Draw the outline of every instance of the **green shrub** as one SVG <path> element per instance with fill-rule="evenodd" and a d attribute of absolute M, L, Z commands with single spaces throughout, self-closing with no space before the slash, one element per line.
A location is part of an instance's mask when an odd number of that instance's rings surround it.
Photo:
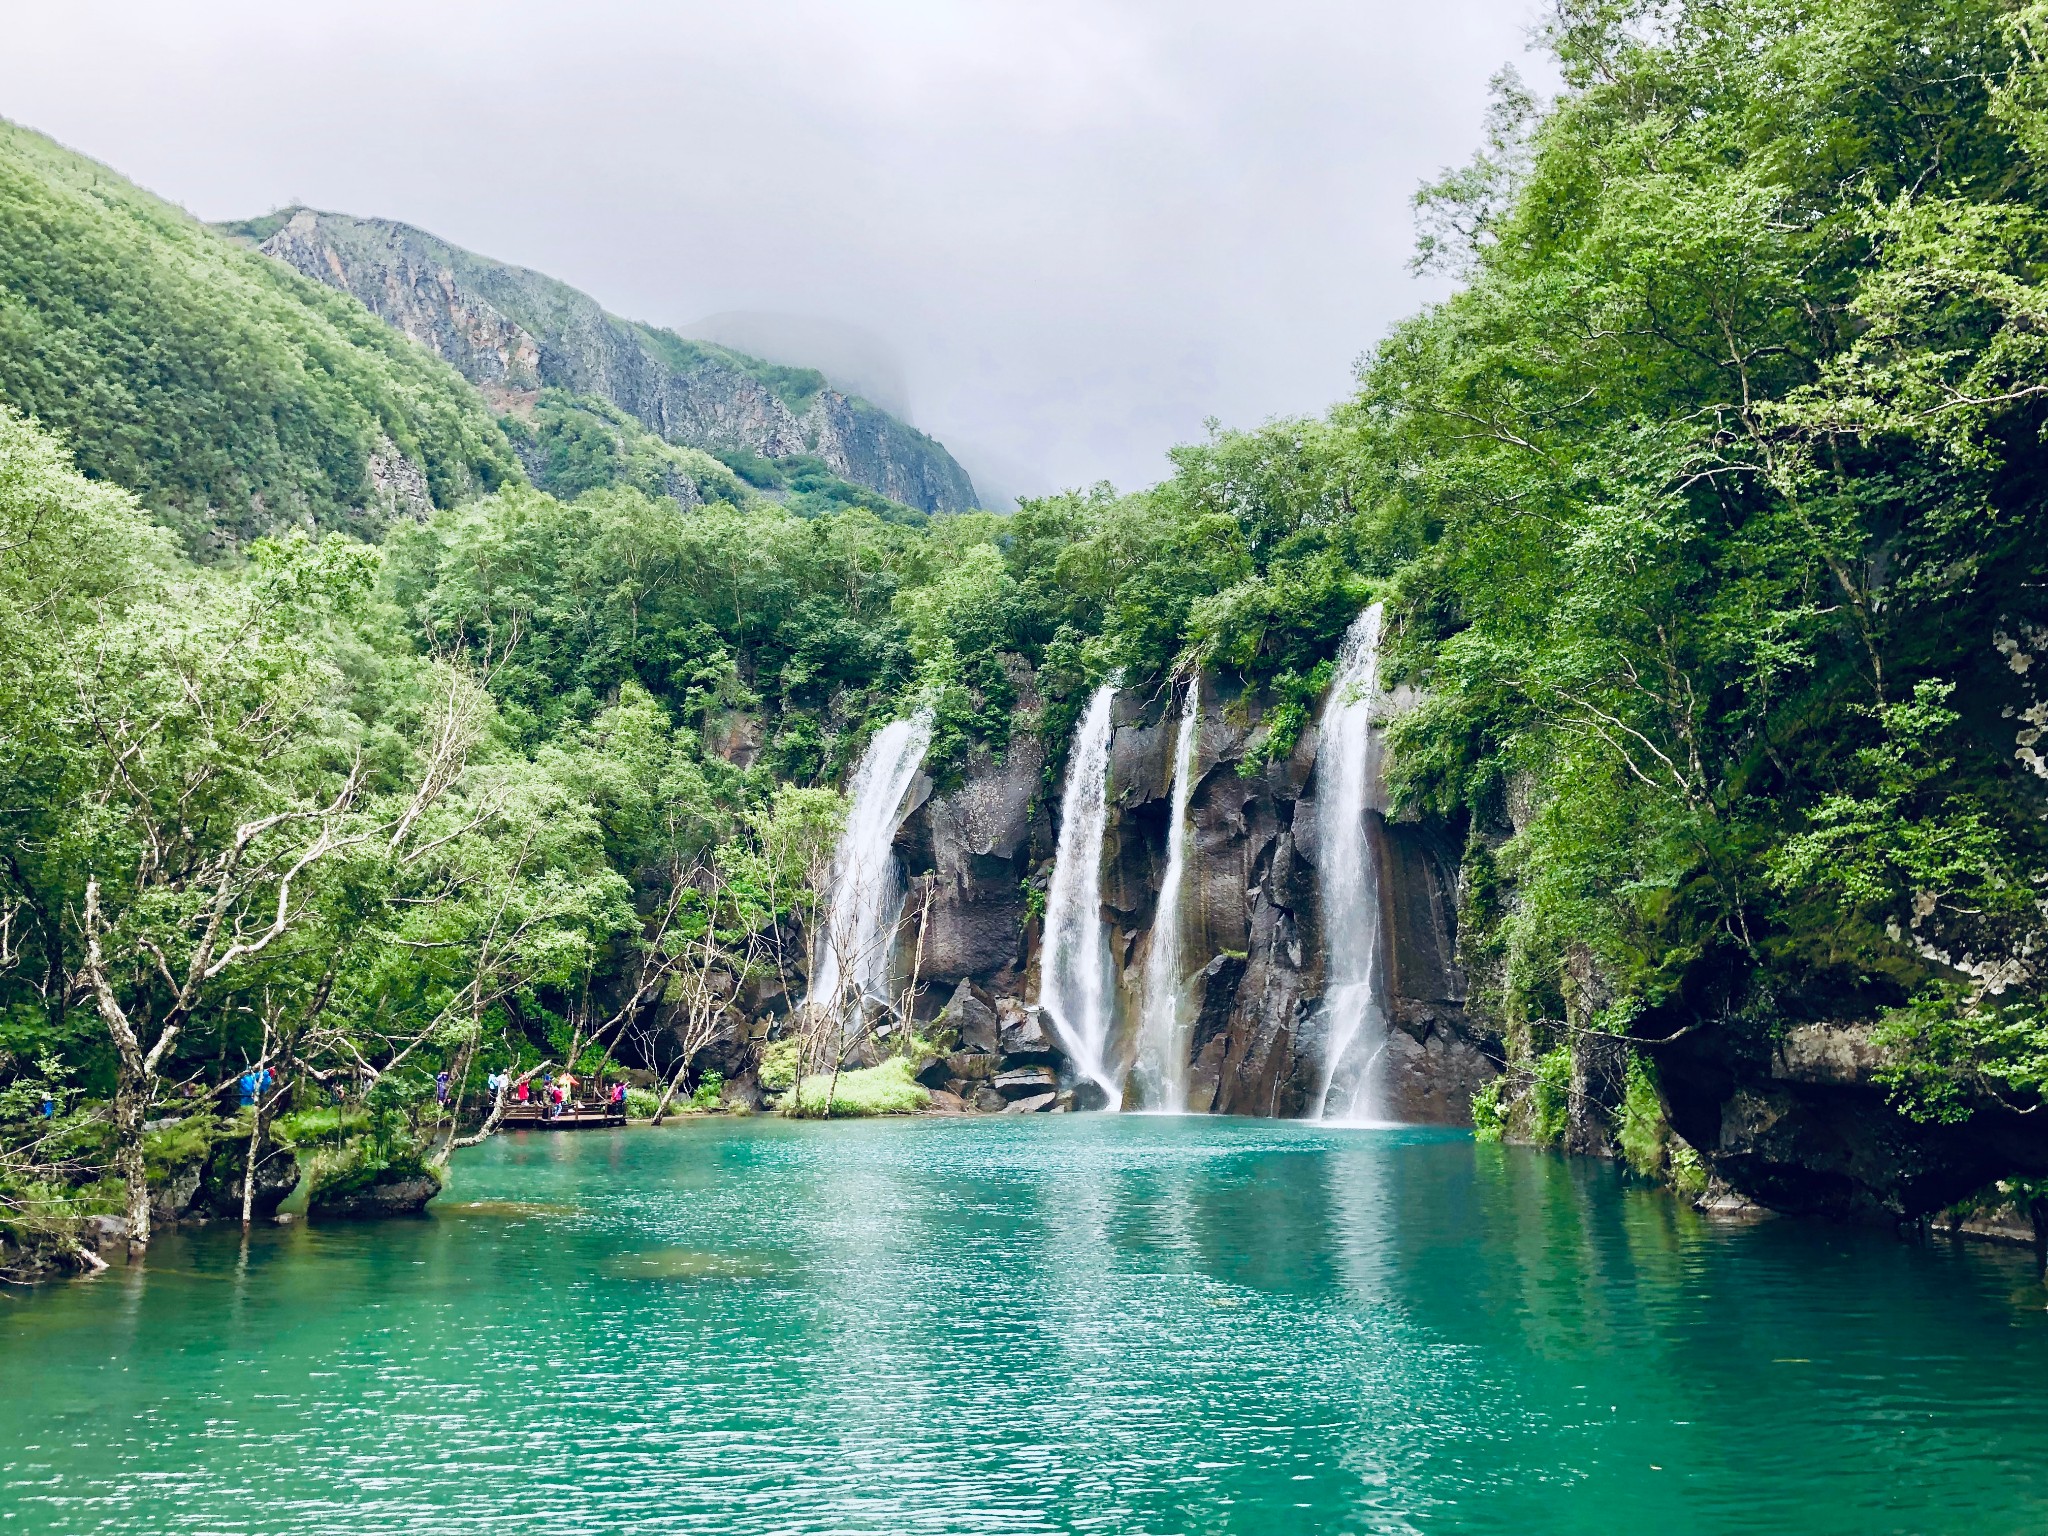
<path fill-rule="evenodd" d="M 715 1071 L 707 1071 L 689 1098 L 690 1107 L 700 1110 L 715 1110 L 719 1105 L 724 1083 L 723 1075 Z"/>
<path fill-rule="evenodd" d="M 187 1116 L 163 1128 L 145 1133 L 143 1146 L 146 1169 L 150 1178 L 162 1178 L 174 1170 L 202 1161 L 208 1156 L 220 1128 L 217 1118 L 208 1112 Z"/>
<path fill-rule="evenodd" d="M 1689 1198 L 1696 1198 L 1705 1192 L 1708 1182 L 1706 1169 L 1696 1150 L 1681 1139 L 1673 1138 L 1669 1146 L 1667 1159 L 1669 1182 L 1676 1191 Z"/>
<path fill-rule="evenodd" d="M 648 1119 L 655 1114 L 659 1106 L 660 1094 L 649 1088 L 629 1087 L 626 1096 L 626 1110 L 629 1118 Z"/>
<path fill-rule="evenodd" d="M 1624 1160 L 1630 1169 L 1643 1177 L 1660 1178 L 1667 1173 L 1669 1131 L 1663 1107 L 1650 1067 L 1632 1051 L 1628 1061 L 1618 1140 Z"/>
<path fill-rule="evenodd" d="M 1483 1142 L 1497 1142 L 1501 1140 L 1506 1127 L 1508 1111 L 1501 1099 L 1506 1078 L 1496 1077 L 1473 1095 L 1471 1102 L 1471 1115 L 1476 1139 Z"/>
<path fill-rule="evenodd" d="M 912 1063 L 905 1057 L 893 1057 L 874 1067 L 841 1072 L 835 1084 L 831 1074 L 821 1073 L 805 1077 L 796 1094 L 796 1111 L 803 1114 L 823 1114 L 828 1093 L 830 1097 L 829 1115 L 836 1117 L 864 1116 L 913 1112 L 929 1105 L 930 1093 L 912 1079 Z"/>
<path fill-rule="evenodd" d="M 802 1042 L 793 1036 L 771 1043 L 763 1052 L 758 1072 L 759 1080 L 763 1087 L 773 1092 L 786 1092 L 795 1082 L 801 1059 Z"/>
<path fill-rule="evenodd" d="M 1572 1060 L 1569 1045 L 1559 1045 L 1535 1062 L 1530 1089 L 1531 1122 L 1530 1129 L 1532 1140 L 1539 1145 L 1551 1145 L 1561 1140 L 1569 1124 Z"/>

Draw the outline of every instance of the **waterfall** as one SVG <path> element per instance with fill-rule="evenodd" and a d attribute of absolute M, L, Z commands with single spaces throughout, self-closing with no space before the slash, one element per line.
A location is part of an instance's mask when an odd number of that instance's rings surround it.
<path fill-rule="evenodd" d="M 1200 709 L 1200 678 L 1198 672 L 1188 686 L 1178 727 L 1173 772 L 1167 865 L 1158 900 L 1145 971 L 1143 1001 L 1134 1074 L 1140 1108 L 1177 1113 L 1186 1110 L 1188 1085 L 1188 1044 L 1181 1014 L 1181 901 L 1186 859 L 1186 827 Z"/>
<path fill-rule="evenodd" d="M 1071 746 L 1061 807 L 1061 827 L 1047 901 L 1039 1002 L 1080 1076 L 1101 1089 L 1111 1109 L 1119 1107 L 1122 1089 L 1107 1058 L 1113 1020 L 1110 948 L 1101 912 L 1102 860 L 1108 813 L 1108 774 L 1115 680 L 1095 690 Z"/>
<path fill-rule="evenodd" d="M 1317 875 L 1325 942 L 1324 1053 L 1320 1087 L 1311 1118 L 1367 1122 L 1385 1117 L 1383 1059 L 1388 1033 L 1381 920 L 1380 874 L 1365 822 L 1377 762 L 1371 728 L 1377 697 L 1382 605 L 1376 602 L 1359 615 L 1344 639 L 1319 731 L 1317 809 Z"/>
<path fill-rule="evenodd" d="M 827 901 L 827 916 L 814 958 L 809 1006 L 833 1011 L 839 1017 L 843 1044 L 848 1023 L 857 1023 L 870 1005 L 889 1006 L 890 962 L 903 899 L 903 881 L 892 847 L 903 799 L 921 764 L 931 736 L 932 718 L 927 710 L 911 718 L 891 722 L 871 738 L 850 781 L 848 817 L 835 852 Z"/>

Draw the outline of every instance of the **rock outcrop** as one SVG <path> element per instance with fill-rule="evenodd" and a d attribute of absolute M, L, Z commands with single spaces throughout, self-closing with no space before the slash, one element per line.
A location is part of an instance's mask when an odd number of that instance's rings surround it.
<path fill-rule="evenodd" d="M 1193 1023 L 1189 1107 L 1194 1111 L 1296 1118 L 1311 1108 L 1321 1069 L 1322 927 L 1314 874 L 1315 734 L 1306 730 L 1289 756 L 1244 774 L 1239 768 L 1261 733 L 1259 702 L 1211 679 L 1205 683 L 1189 805 L 1190 832 L 1183 915 Z M 968 1058 L 930 1069 L 926 1083 L 991 1110 L 1038 1097 L 1022 1069 L 1054 1065 L 1059 1055 L 1035 1009 L 1039 937 L 1030 892 L 1042 886 L 1056 842 L 1040 747 L 1020 739 L 1004 763 L 976 763 L 959 789 L 940 795 L 920 780 L 896 848 L 912 878 L 901 942 L 904 965 L 917 951 L 917 924 L 923 923 L 921 1012 L 944 1019 L 1008 1018 L 998 1038 L 976 1044 L 973 1028 L 962 1028 Z M 1392 1007 L 1393 1108 L 1403 1119 L 1457 1123 L 1469 1118 L 1469 1097 L 1499 1071 L 1500 1041 L 1468 1013 L 1456 958 L 1455 860 L 1427 828 L 1373 817 L 1371 832 L 1380 850 Z M 1103 898 L 1122 995 L 1118 1034 L 1129 1040 L 1165 866 L 1173 725 L 1165 700 L 1125 694 L 1116 701 Z M 964 1005 L 962 987 L 982 1002 Z"/>
<path fill-rule="evenodd" d="M 1810 1023 L 1756 1036 L 1724 1027 L 1698 1030 L 1654 1051 L 1671 1126 L 1693 1146 L 1716 1179 L 1770 1209 L 1839 1218 L 1913 1221 L 1934 1214 L 2008 1177 L 2048 1178 L 2048 1146 L 2037 1117 L 1987 1094 L 1959 1123 L 1921 1122 L 1898 1112 L 1877 1074 L 1885 1059 L 1866 1025 Z"/>
<path fill-rule="evenodd" d="M 442 1189 L 441 1179 L 432 1169 L 422 1168 L 386 1169 L 369 1178 L 342 1178 L 325 1185 L 316 1184 L 309 1201 L 309 1214 L 317 1219 L 354 1219 L 419 1214 Z"/>
<path fill-rule="evenodd" d="M 441 357 L 488 394 L 501 399 L 550 386 L 609 401 L 669 442 L 707 450 L 742 449 L 770 458 L 814 453 L 838 476 L 923 511 L 968 510 L 978 501 L 970 478 L 941 444 L 866 401 L 829 388 L 819 374 L 771 366 L 727 349 L 614 317 L 585 294 L 542 274 L 488 260 L 404 224 L 301 209 L 290 210 L 260 244 L 262 252 L 316 281 L 351 294 L 375 315 Z"/>

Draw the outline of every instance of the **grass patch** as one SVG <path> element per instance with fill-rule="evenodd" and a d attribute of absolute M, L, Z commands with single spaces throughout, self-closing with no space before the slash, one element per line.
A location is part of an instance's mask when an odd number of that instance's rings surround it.
<path fill-rule="evenodd" d="M 308 1147 L 337 1142 L 368 1127 L 368 1116 L 360 1109 L 329 1106 L 303 1109 L 278 1117 L 270 1126 L 270 1134 L 281 1144 L 292 1147 Z"/>
<path fill-rule="evenodd" d="M 912 1079 L 912 1062 L 904 1057 L 893 1057 L 876 1066 L 839 1073 L 835 1086 L 831 1075 L 823 1073 L 805 1077 L 796 1092 L 796 1112 L 809 1115 L 826 1114 L 825 1103 L 830 1094 L 829 1114 L 837 1118 L 914 1112 L 929 1106 L 930 1093 Z"/>

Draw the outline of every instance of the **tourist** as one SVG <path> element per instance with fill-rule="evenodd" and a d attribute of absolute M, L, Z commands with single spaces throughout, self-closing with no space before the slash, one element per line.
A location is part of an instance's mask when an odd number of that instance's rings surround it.
<path fill-rule="evenodd" d="M 435 1091 L 437 1105 L 445 1106 L 448 1100 L 451 1080 L 449 1072 L 444 1069 L 436 1075 L 435 1081 L 436 1087 Z"/>
<path fill-rule="evenodd" d="M 515 1096 L 517 1102 L 524 1104 L 529 1101 L 529 1080 L 524 1076 L 516 1083 Z"/>

